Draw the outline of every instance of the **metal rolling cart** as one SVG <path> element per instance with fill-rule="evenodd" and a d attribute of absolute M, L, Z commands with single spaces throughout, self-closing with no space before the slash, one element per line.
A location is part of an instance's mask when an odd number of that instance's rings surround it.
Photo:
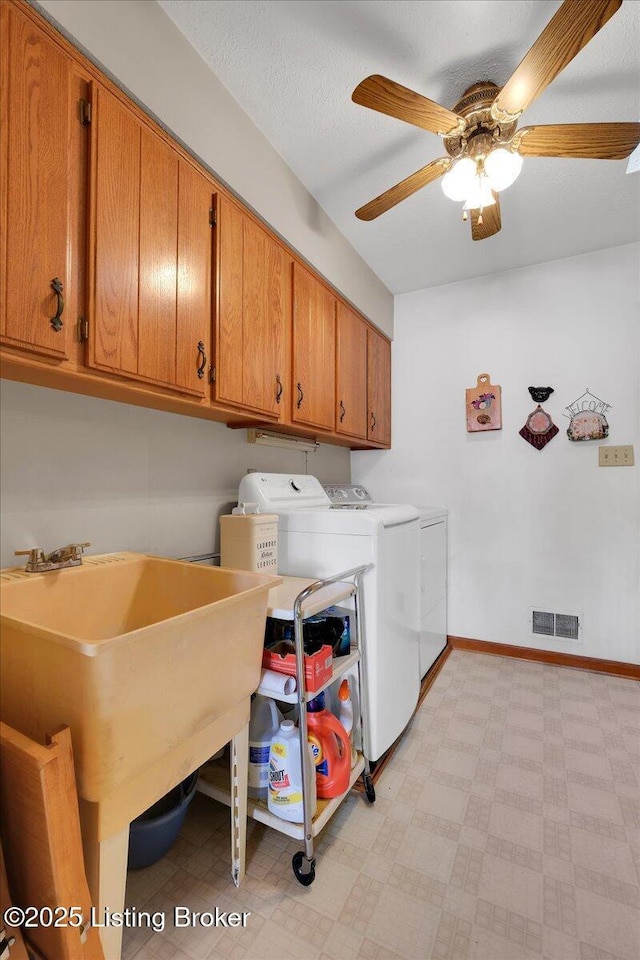
<path fill-rule="evenodd" d="M 270 592 L 268 615 L 276 608 L 279 616 L 293 621 L 296 659 L 296 691 L 292 694 L 280 694 L 259 686 L 257 692 L 273 699 L 298 705 L 301 750 L 307 742 L 307 703 L 333 684 L 354 667 L 357 679 L 357 711 L 362 747 L 351 771 L 347 790 L 337 798 L 318 800 L 315 815 L 312 809 L 313 790 L 309 778 L 316 775 L 303 760 L 302 767 L 304 819 L 302 823 L 286 821 L 269 811 L 266 801 L 247 798 L 246 803 L 247 815 L 290 837 L 304 841 L 304 849 L 293 854 L 292 867 L 296 879 L 306 887 L 315 880 L 314 840 L 351 790 L 358 779 L 362 778 L 367 801 L 375 802 L 375 791 L 366 754 L 366 730 L 364 724 L 362 671 L 366 669 L 366 650 L 363 641 L 365 627 L 361 599 L 362 578 L 371 565 L 362 565 L 318 581 L 286 576 L 284 583 Z M 354 615 L 350 654 L 334 658 L 332 676 L 315 690 L 306 691 L 303 634 L 304 621 L 334 605 L 353 599 Z M 227 804 L 234 802 L 230 788 L 228 769 L 214 762 L 202 767 L 198 790 Z M 235 817 L 233 845 L 239 862 L 244 866 L 244 830 Z"/>

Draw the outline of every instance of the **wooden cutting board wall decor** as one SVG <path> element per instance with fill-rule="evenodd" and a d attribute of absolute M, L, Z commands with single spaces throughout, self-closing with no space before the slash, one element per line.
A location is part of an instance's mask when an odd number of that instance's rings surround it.
<path fill-rule="evenodd" d="M 477 376 L 477 386 L 466 389 L 466 410 L 467 432 L 474 432 L 490 430 L 498 430 L 502 428 L 501 415 L 501 386 L 491 384 L 489 373 L 483 373 Z"/>

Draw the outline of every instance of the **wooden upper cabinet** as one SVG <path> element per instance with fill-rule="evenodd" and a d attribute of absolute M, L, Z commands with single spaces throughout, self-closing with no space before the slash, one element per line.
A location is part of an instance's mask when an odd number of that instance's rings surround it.
<path fill-rule="evenodd" d="M 338 301 L 337 310 L 336 390 L 336 413 L 335 428 L 337 433 L 360 438 L 367 439 L 367 327 L 365 321 L 342 303 Z"/>
<path fill-rule="evenodd" d="M 218 304 L 216 334 L 216 367 L 215 394 L 218 401 L 237 405 L 275 419 L 285 419 L 290 400 L 288 386 L 288 370 L 285 345 L 288 339 L 291 313 L 290 274 L 291 257 L 282 246 L 234 203 L 220 196 L 217 211 L 218 257 Z"/>
<path fill-rule="evenodd" d="M 335 422 L 335 360 L 336 338 L 336 299 L 328 289 L 307 270 L 295 262 L 293 268 L 293 368 L 292 373 L 293 393 L 291 418 L 293 422 L 333 431 Z"/>
<path fill-rule="evenodd" d="M 178 145 L 23 0 L 0 0 L 0 339 L 3 354 L 26 379 L 49 384 L 54 373 L 57 385 L 99 395 L 108 379 L 121 395 L 204 416 L 259 423 L 281 422 L 303 433 L 321 431 L 327 440 L 357 447 L 390 444 L 390 342 L 338 298 L 311 268 L 306 268 L 278 238 L 225 190 Z"/>
<path fill-rule="evenodd" d="M 367 328 L 367 335 L 368 386 L 367 390 L 368 400 L 368 423 L 367 438 L 372 441 L 387 445 L 391 444 L 391 344 L 386 338 L 371 328 Z"/>
<path fill-rule="evenodd" d="M 208 371 L 206 367 L 211 350 L 211 290 L 212 246 L 210 216 L 212 197 L 211 184 L 162 139 L 138 119 L 116 96 L 94 83 L 93 98 L 89 259 L 90 311 L 88 363 L 100 369 L 157 384 L 201 397 L 208 394 Z"/>
<path fill-rule="evenodd" d="M 70 127 L 72 112 L 70 93 L 71 61 L 52 40 L 17 9 L 3 2 L 0 6 L 0 127 L 1 131 L 0 186 L 0 338 L 6 343 L 60 359 L 68 357 L 70 317 L 63 310 L 63 302 L 67 294 L 71 237 Z"/>

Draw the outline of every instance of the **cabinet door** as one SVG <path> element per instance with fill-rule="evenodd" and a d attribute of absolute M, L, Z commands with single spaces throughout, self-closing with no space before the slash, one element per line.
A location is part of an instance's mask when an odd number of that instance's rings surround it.
<path fill-rule="evenodd" d="M 177 300 L 178 175 L 178 157 L 173 149 L 149 130 L 142 128 L 140 132 L 140 206 L 139 231 L 138 330 L 138 374 L 143 378 L 167 385 L 175 384 Z"/>
<path fill-rule="evenodd" d="M 138 296 L 140 217 L 141 133 L 139 122 L 117 98 L 95 84 L 93 95 L 94 111 L 91 164 L 93 173 L 92 194 L 90 204 L 90 261 L 89 265 L 90 301 L 90 326 L 88 364 L 112 372 L 134 375 L 138 373 Z"/>
<path fill-rule="evenodd" d="M 247 218 L 244 225 L 243 332 L 243 367 L 244 375 L 243 402 L 245 406 L 277 416 L 284 407 L 284 371 L 283 366 L 285 329 L 290 316 L 290 258 L 282 247 L 255 223 Z"/>
<path fill-rule="evenodd" d="M 336 299 L 324 285 L 298 264 L 293 264 L 293 380 L 292 421 L 329 430 L 334 430 L 335 406 L 335 325 Z"/>
<path fill-rule="evenodd" d="M 88 364 L 102 369 L 203 397 L 207 392 L 207 364 L 211 340 L 211 188 L 205 177 L 193 169 L 172 147 L 143 124 L 119 99 L 97 85 L 94 91 L 95 112 L 92 169 L 90 285 L 92 289 L 93 321 L 90 325 Z"/>
<path fill-rule="evenodd" d="M 186 161 L 180 159 L 179 168 L 177 313 L 176 374 L 176 386 L 201 397 L 209 396 L 209 368 L 212 352 L 212 241 L 211 214 L 213 200 L 211 183 Z"/>
<path fill-rule="evenodd" d="M 216 381 L 216 398 L 276 418 L 283 416 L 285 391 L 284 346 L 290 315 L 290 257 L 282 246 L 230 201 L 221 198 L 218 211 L 219 249 L 219 290 L 217 334 Z"/>
<path fill-rule="evenodd" d="M 217 216 L 218 274 L 218 305 L 216 321 L 216 400 L 242 405 L 243 401 L 243 285 L 244 217 L 238 207 L 223 198 L 219 198 Z"/>
<path fill-rule="evenodd" d="M 367 326 L 361 318 L 343 304 L 338 301 L 337 310 L 336 398 L 336 433 L 363 438 L 367 438 Z"/>
<path fill-rule="evenodd" d="M 69 320 L 61 311 L 69 274 L 68 260 L 71 242 L 70 211 L 70 88 L 71 60 L 43 33 L 10 4 L 2 3 L 0 7 L 1 61 L 0 124 L 1 128 L 0 197 L 1 208 L 0 251 L 0 336 L 3 342 L 61 359 L 67 358 Z"/>
<path fill-rule="evenodd" d="M 367 333 L 368 380 L 368 429 L 367 436 L 369 440 L 389 445 L 391 441 L 391 344 L 387 339 L 369 327 Z"/>

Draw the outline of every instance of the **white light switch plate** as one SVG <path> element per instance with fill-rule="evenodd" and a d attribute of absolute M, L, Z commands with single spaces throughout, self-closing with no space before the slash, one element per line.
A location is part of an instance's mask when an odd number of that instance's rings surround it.
<path fill-rule="evenodd" d="M 634 454 L 633 445 L 621 445 L 617 446 L 599 446 L 599 466 L 634 466 Z"/>

